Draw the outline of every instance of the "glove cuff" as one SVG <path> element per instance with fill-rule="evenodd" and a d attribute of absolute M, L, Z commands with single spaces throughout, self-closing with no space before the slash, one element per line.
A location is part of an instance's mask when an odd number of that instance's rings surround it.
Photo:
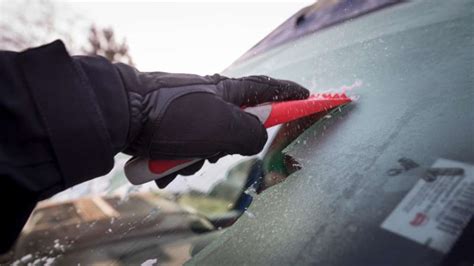
<path fill-rule="evenodd" d="M 50 44 L 25 51 L 19 55 L 18 60 L 20 68 L 25 75 L 25 79 L 48 133 L 66 188 L 97 176 L 107 173 L 113 167 L 114 145 L 114 139 L 119 143 L 120 130 L 116 134 L 113 126 L 122 127 L 107 119 L 111 111 L 114 114 L 116 110 L 106 108 L 101 102 L 105 93 L 96 88 L 90 81 L 83 68 L 74 61 L 68 54 L 63 44 L 59 40 Z M 78 165 L 87 165 L 87 167 L 78 167 Z"/>

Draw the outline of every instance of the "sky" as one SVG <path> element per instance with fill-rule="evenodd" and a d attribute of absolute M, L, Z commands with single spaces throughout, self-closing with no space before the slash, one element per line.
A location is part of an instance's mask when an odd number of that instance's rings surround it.
<path fill-rule="evenodd" d="M 296 12 L 315 1 L 261 2 L 231 2 L 227 1 L 213 2 L 195 2 L 113 1 L 86 1 L 64 0 L 59 3 L 63 8 L 70 8 L 88 20 L 92 21 L 100 26 L 112 26 L 119 37 L 125 37 L 130 47 L 130 53 L 138 69 L 144 71 L 159 71 L 202 74 L 200 75 L 219 73 L 279 25 Z"/>

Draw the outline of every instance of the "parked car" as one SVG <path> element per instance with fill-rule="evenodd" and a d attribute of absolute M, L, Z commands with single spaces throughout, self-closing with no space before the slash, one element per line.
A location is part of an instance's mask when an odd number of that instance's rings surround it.
<path fill-rule="evenodd" d="M 97 197 L 84 197 L 75 200 L 56 203 L 49 201 L 41 202 L 32 214 L 13 250 L 4 256 L 0 262 L 16 264 L 33 264 L 42 265 L 50 263 L 67 265 L 80 263 L 85 265 L 92 264 L 121 264 L 140 263 L 152 258 L 168 264 L 181 264 L 190 258 L 190 251 L 192 241 L 202 233 L 209 232 L 215 230 L 214 226 L 204 217 L 184 209 L 173 200 L 155 193 L 136 193 L 123 198 L 115 196 Z M 153 257 L 149 255 L 153 249 Z"/>

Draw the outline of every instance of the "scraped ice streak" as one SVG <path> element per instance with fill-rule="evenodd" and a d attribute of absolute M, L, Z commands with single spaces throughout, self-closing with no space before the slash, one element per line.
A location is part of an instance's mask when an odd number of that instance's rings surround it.
<path fill-rule="evenodd" d="M 340 87 L 340 90 L 342 90 L 342 93 L 346 93 L 348 91 L 352 91 L 353 89 L 361 87 L 363 84 L 364 83 L 360 80 L 356 80 L 354 83 L 348 86 L 344 85 Z"/>
<path fill-rule="evenodd" d="M 157 259 L 149 259 L 147 260 L 140 265 L 142 266 L 149 266 L 156 265 L 157 263 Z"/>
<path fill-rule="evenodd" d="M 362 80 L 356 80 L 354 83 L 348 86 L 343 85 L 341 88 L 342 92 L 345 94 L 346 94 L 346 92 L 354 90 L 354 89 L 362 87 L 363 83 Z M 360 97 L 357 95 L 353 95 L 349 97 L 352 101 L 358 101 Z"/>
<path fill-rule="evenodd" d="M 363 81 L 358 79 L 357 79 L 350 85 L 343 85 L 338 88 L 331 88 L 327 90 L 325 90 L 320 94 L 334 94 L 332 93 L 346 94 L 347 92 L 351 92 L 354 90 L 363 86 Z M 358 95 L 350 95 L 352 96 L 347 96 L 353 101 L 358 101 L 359 97 Z"/>
<path fill-rule="evenodd" d="M 256 215 L 251 212 L 247 210 L 244 211 L 244 212 L 248 217 L 253 219 L 256 218 Z"/>

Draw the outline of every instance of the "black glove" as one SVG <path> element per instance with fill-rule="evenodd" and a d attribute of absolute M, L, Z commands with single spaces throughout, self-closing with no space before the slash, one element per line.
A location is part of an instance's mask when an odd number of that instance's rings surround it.
<path fill-rule="evenodd" d="M 219 158 L 228 154 L 252 155 L 261 151 L 267 139 L 267 132 L 257 117 L 241 110 L 241 106 L 251 106 L 266 102 L 274 101 L 303 99 L 309 97 L 309 91 L 294 82 L 278 80 L 263 76 L 254 76 L 235 79 L 231 79 L 218 75 L 204 77 L 195 75 L 183 74 L 172 74 L 159 72 L 141 73 L 125 65 L 118 64 L 117 66 L 124 80 L 125 86 L 128 92 L 131 112 L 131 127 L 127 146 L 124 152 L 131 155 L 154 159 L 176 159 L 209 158 L 214 162 Z M 182 170 L 178 174 L 187 175 L 193 174 L 201 168 L 203 162 L 199 162 Z M 173 180 L 176 175 L 159 179 L 158 186 L 163 187 Z"/>
<path fill-rule="evenodd" d="M 273 100 L 276 95 L 279 99 L 304 98 L 308 92 L 295 84 L 257 78 L 234 80 L 218 76 L 206 77 L 160 73 L 141 73 L 126 65 L 115 65 L 103 58 L 83 56 L 71 57 L 60 41 L 19 53 L 0 51 L 0 123 L 2 127 L 0 137 L 0 198 L 2 213 L 5 218 L 0 221 L 0 253 L 8 250 L 16 238 L 38 200 L 44 199 L 64 189 L 105 174 L 113 167 L 113 156 L 124 149 L 129 154 L 161 159 L 188 158 L 192 157 L 215 158 L 228 153 L 252 154 L 260 150 L 266 139 L 265 131 L 255 117 L 240 111 L 238 106 Z M 181 172 L 190 173 L 200 165 L 195 165 Z"/>

